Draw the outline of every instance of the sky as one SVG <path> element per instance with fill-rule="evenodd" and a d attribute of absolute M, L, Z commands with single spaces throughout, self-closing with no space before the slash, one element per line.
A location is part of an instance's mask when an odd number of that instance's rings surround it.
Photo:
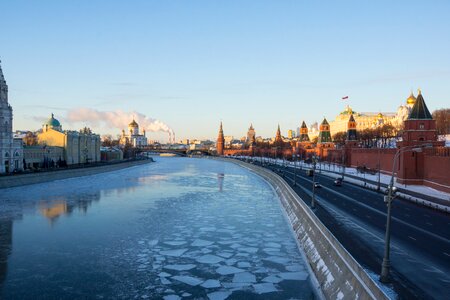
<path fill-rule="evenodd" d="M 450 1 L 244 1 L 116 1 L 110 0 L 68 1 L 48 0 L 36 1 L 2 0 L 0 4 L 0 56 L 2 69 L 9 87 L 9 101 L 14 111 L 14 130 L 37 130 L 52 112 L 61 121 L 63 128 L 76 130 L 87 125 L 100 134 L 119 134 L 121 129 L 115 122 L 69 117 L 84 111 L 97 112 L 88 115 L 125 114 L 157 120 L 174 131 L 177 139 L 215 139 L 222 120 L 225 135 L 244 136 L 250 124 L 254 125 L 257 136 L 274 137 L 278 123 L 284 136 L 288 129 L 296 129 L 304 119 L 308 125 L 325 117 L 330 121 L 349 104 L 357 112 L 392 112 L 405 102 L 411 90 L 416 93 L 419 87 L 430 110 L 450 107 Z M 168 137 L 165 132 L 150 132 L 146 135 L 151 139 L 166 141 Z M 350 96 L 346 102 L 342 96 Z"/>

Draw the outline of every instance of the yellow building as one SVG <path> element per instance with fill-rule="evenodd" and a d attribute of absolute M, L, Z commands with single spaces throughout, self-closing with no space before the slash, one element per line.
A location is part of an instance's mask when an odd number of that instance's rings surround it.
<path fill-rule="evenodd" d="M 97 162 L 101 160 L 100 151 L 100 136 L 92 133 L 92 132 L 89 128 L 85 128 L 79 131 L 80 132 L 74 131 L 62 130 L 62 127 L 59 121 L 55 119 L 53 113 L 45 124 L 43 124 L 42 133 L 38 134 L 38 143 L 42 145 L 61 147 L 64 149 L 64 159 L 68 165 L 82 163 Z"/>
<path fill-rule="evenodd" d="M 405 105 L 401 105 L 397 110 L 397 112 L 383 112 L 385 113 L 377 112 L 379 113 L 371 112 L 363 112 L 359 113 L 352 110 L 352 109 L 348 104 L 344 111 L 339 114 L 334 120 L 330 122 L 330 128 L 332 136 L 339 132 L 347 132 L 347 125 L 350 115 L 354 114 L 353 115 L 356 122 L 358 131 L 363 130 L 369 128 L 374 128 L 381 126 L 385 124 L 389 124 L 393 126 L 399 130 L 403 125 L 404 120 L 406 120 L 416 100 L 416 99 L 412 92 L 407 99 Z"/>

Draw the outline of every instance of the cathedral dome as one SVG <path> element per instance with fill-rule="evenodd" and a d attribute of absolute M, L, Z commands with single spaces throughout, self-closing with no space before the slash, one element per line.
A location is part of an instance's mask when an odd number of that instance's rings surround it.
<path fill-rule="evenodd" d="M 409 97 L 408 97 L 406 101 L 408 103 L 406 104 L 413 105 L 414 105 L 416 101 L 416 97 L 414 96 L 412 92 L 411 93 Z"/>
<path fill-rule="evenodd" d="M 382 112 L 378 113 L 377 117 L 380 119 L 383 118 L 383 114 L 381 113 Z"/>
<path fill-rule="evenodd" d="M 51 116 L 44 125 L 48 125 L 48 126 L 56 128 L 61 126 L 60 122 L 56 119 L 55 120 L 54 115 L 52 112 Z"/>
<path fill-rule="evenodd" d="M 128 126 L 131 127 L 138 127 L 138 125 L 134 119 L 133 120 Z"/>

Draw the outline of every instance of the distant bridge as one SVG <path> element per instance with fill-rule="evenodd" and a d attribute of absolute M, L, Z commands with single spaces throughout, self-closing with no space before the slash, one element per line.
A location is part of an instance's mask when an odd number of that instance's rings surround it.
<path fill-rule="evenodd" d="M 197 149 L 195 150 L 175 149 L 156 149 L 144 148 L 140 148 L 136 150 L 139 153 L 146 153 L 144 152 L 151 154 L 162 154 L 164 153 L 169 154 L 173 154 L 179 156 L 186 156 L 195 155 L 208 156 L 212 154 L 207 150 L 201 150 Z"/>

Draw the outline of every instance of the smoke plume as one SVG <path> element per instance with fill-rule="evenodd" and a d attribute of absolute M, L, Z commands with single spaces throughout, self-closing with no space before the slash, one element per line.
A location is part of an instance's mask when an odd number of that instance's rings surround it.
<path fill-rule="evenodd" d="M 129 123 L 134 119 L 139 125 L 140 131 L 144 130 L 152 132 L 166 132 L 169 136 L 169 143 L 175 143 L 175 132 L 167 125 L 159 120 L 147 117 L 144 114 L 136 112 L 125 112 L 120 110 L 114 111 L 100 111 L 88 108 L 77 108 L 68 111 L 67 116 L 67 121 L 72 122 L 84 122 L 89 124 L 92 126 L 104 126 L 117 129 L 121 131 L 123 129 L 127 130 Z"/>

